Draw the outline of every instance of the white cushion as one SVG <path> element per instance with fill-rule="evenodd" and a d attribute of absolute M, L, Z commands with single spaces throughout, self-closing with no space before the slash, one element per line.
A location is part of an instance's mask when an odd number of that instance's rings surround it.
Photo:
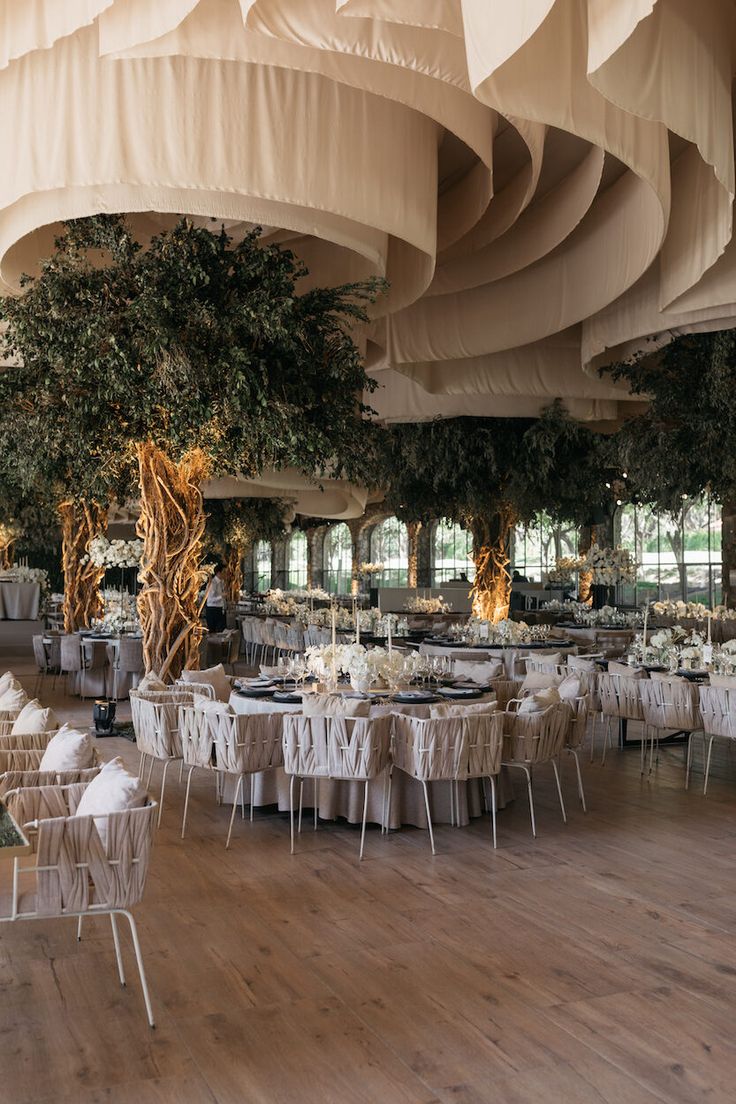
<path fill-rule="evenodd" d="M 234 712 L 228 703 L 223 702 L 209 698 L 202 694 L 193 694 L 193 708 L 199 711 L 211 715 L 234 715 Z"/>
<path fill-rule="evenodd" d="M 38 699 L 34 699 L 25 705 L 11 727 L 11 735 L 46 732 L 58 729 L 59 725 L 58 719 L 50 707 L 42 707 Z"/>
<path fill-rule="evenodd" d="M 15 685 L 7 689 L 0 697 L 0 712 L 6 712 L 19 713 L 28 701 L 28 697 L 26 693 L 15 679 Z"/>
<path fill-rule="evenodd" d="M 150 691 L 162 691 L 167 689 L 166 683 L 160 678 L 156 672 L 147 672 L 137 685 L 136 689 L 141 692 Z"/>
<path fill-rule="evenodd" d="M 541 690 L 524 698 L 521 702 L 518 708 L 518 713 L 524 713 L 541 712 L 560 701 L 560 696 L 556 688 L 551 687 Z"/>
<path fill-rule="evenodd" d="M 630 678 L 641 678 L 645 677 L 645 673 L 643 669 L 639 668 L 635 668 L 629 665 L 614 661 L 609 661 L 608 668 L 608 673 Z"/>
<path fill-rule="evenodd" d="M 711 673 L 709 677 L 710 685 L 714 687 L 723 687 L 732 689 L 736 688 L 736 675 L 732 675 L 715 673 Z"/>
<path fill-rule="evenodd" d="M 181 678 L 185 683 L 200 683 L 212 686 L 216 698 L 222 702 L 228 702 L 232 688 L 222 664 L 219 664 L 212 668 L 198 671 L 186 670 L 182 671 Z"/>
<path fill-rule="evenodd" d="M 594 672 L 598 669 L 594 658 L 589 656 L 581 656 L 571 655 L 567 657 L 567 664 L 569 668 L 589 672 Z"/>
<path fill-rule="evenodd" d="M 521 692 L 523 693 L 529 690 L 545 689 L 558 686 L 564 678 L 561 674 L 533 671 L 527 674 L 524 679 L 521 686 Z"/>
<path fill-rule="evenodd" d="M 370 700 L 346 697 L 338 694 L 333 695 L 312 693 L 303 695 L 302 712 L 304 716 L 333 716 L 366 717 L 370 715 Z"/>
<path fill-rule="evenodd" d="M 535 650 L 536 651 L 523 657 L 527 663 L 527 670 L 532 670 L 534 664 L 539 666 L 543 665 L 544 669 L 550 670 L 562 663 L 562 653 L 558 651 L 554 652 L 550 652 Z"/>
<path fill-rule="evenodd" d="M 38 769 L 42 771 L 72 771 L 85 769 L 93 765 L 93 744 L 89 733 L 74 729 L 65 724 L 50 740 L 43 755 Z"/>
<path fill-rule="evenodd" d="M 581 680 L 579 676 L 573 674 L 567 676 L 557 687 L 558 693 L 561 700 L 571 702 L 582 695 Z"/>
<path fill-rule="evenodd" d="M 11 688 L 14 685 L 20 685 L 17 680 L 13 672 L 7 671 L 0 676 L 0 696 L 5 693 L 6 690 Z"/>
<path fill-rule="evenodd" d="M 474 715 L 490 715 L 497 711 L 497 702 L 494 697 L 493 701 L 482 703 L 470 703 L 466 705 L 445 703 L 434 705 L 430 705 L 430 718 L 460 717 Z"/>
<path fill-rule="evenodd" d="M 144 806 L 146 799 L 145 787 L 140 779 L 125 769 L 122 759 L 118 757 L 103 765 L 101 771 L 87 786 L 80 800 L 75 817 L 95 815 L 95 824 L 103 844 L 107 844 L 107 824 L 106 815 Z"/>
<path fill-rule="evenodd" d="M 453 674 L 458 678 L 474 682 L 479 685 L 486 685 L 491 679 L 501 676 L 504 671 L 503 660 L 476 661 L 468 660 L 456 660 L 453 665 Z"/>

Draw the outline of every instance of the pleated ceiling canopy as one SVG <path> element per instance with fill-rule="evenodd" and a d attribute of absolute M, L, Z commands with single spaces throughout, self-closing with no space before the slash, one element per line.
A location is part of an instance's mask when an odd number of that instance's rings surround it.
<path fill-rule="evenodd" d="M 0 149 L 0 287 L 7 293 L 48 252 L 59 220 L 101 212 L 130 212 L 144 236 L 181 214 L 224 223 L 235 236 L 256 223 L 266 239 L 288 243 L 310 268 L 309 282 L 326 284 L 381 274 L 391 284 L 362 340 L 368 364 L 381 386 L 371 402 L 388 421 L 466 414 L 531 416 L 560 396 L 575 417 L 591 423 L 615 422 L 635 407 L 625 390 L 598 376 L 599 366 L 680 332 L 736 325 L 736 251 L 732 240 L 734 11 L 730 0 L 155 0 L 0 0 Z"/>

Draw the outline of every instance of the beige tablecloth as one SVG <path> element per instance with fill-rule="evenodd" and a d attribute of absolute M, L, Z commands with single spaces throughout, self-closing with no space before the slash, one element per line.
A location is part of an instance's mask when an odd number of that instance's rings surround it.
<path fill-rule="evenodd" d="M 329 820 L 343 817 L 351 823 L 361 823 L 363 807 L 364 784 L 360 782 L 328 780 L 318 781 L 318 811 L 320 818 Z M 389 826 L 397 829 L 403 824 L 426 829 L 427 821 L 422 787 L 419 782 L 396 769 L 393 774 L 392 795 Z M 290 777 L 281 769 L 254 775 L 253 807 L 276 804 L 281 811 L 288 811 Z M 458 783 L 458 818 L 461 826 L 484 813 L 482 783 L 477 780 Z M 300 712 L 299 707 L 269 700 L 245 698 L 233 693 L 229 701 L 235 711 L 243 714 L 270 712 Z M 428 785 L 433 823 L 450 823 L 450 782 L 433 782 Z M 368 822 L 380 824 L 383 806 L 384 780 L 382 776 L 369 783 Z M 391 712 L 402 712 L 422 717 L 429 717 L 429 705 L 414 706 L 386 703 L 372 707 L 371 716 Z M 504 770 L 497 781 L 497 807 L 502 808 L 514 798 L 508 773 Z M 308 779 L 304 784 L 304 806 L 312 809 L 314 801 L 314 782 Z M 233 801 L 236 780 L 230 778 L 226 784 L 224 801 Z M 250 799 L 250 782 L 248 778 L 245 793 L 246 804 Z M 473 702 L 492 701 L 492 696 L 488 695 Z"/>
<path fill-rule="evenodd" d="M 38 583 L 31 583 L 17 582 L 9 581 L 0 581 L 0 618 L 12 620 L 38 620 L 40 593 L 40 587 Z"/>

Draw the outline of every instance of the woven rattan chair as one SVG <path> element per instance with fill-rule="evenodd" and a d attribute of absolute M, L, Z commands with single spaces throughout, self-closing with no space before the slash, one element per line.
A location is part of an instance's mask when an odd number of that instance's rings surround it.
<path fill-rule="evenodd" d="M 435 781 L 449 781 L 451 788 L 451 818 L 455 824 L 456 783 L 476 778 L 489 780 L 491 789 L 491 818 L 493 846 L 497 846 L 496 817 L 497 808 L 495 780 L 500 770 L 503 734 L 503 712 L 489 714 L 474 714 L 454 717 L 422 719 L 400 714 L 394 715 L 393 766 L 422 783 L 432 853 L 436 854 L 429 796 L 428 783 Z"/>
<path fill-rule="evenodd" d="M 85 788 L 84 784 L 16 789 L 7 795 L 8 809 L 34 844 L 35 858 L 16 857 L 14 861 L 11 913 L 0 920 L 6 922 L 67 917 L 78 917 L 78 936 L 83 917 L 109 915 L 120 983 L 126 985 L 116 916 L 125 916 L 129 924 L 149 1025 L 155 1025 L 135 919 L 129 910 L 142 899 L 148 869 L 156 806 L 151 801 L 144 807 L 107 815 L 107 841 L 104 846 L 94 822 L 100 817 L 73 817 Z"/>
<path fill-rule="evenodd" d="M 178 727 L 178 706 L 193 703 L 193 692 L 189 689 L 171 688 L 163 691 L 131 691 L 130 696 L 132 721 L 137 745 L 140 753 L 139 777 L 143 778 L 143 771 L 149 758 L 146 788 L 149 788 L 154 765 L 157 760 L 163 763 L 161 787 L 158 806 L 158 827 L 161 823 L 168 766 L 173 761 L 182 759 Z"/>
<path fill-rule="evenodd" d="M 590 710 L 590 694 L 584 694 L 569 703 L 571 711 L 571 715 L 564 747 L 568 754 L 572 756 L 575 762 L 579 797 L 583 811 L 587 812 L 579 755 L 583 749 L 587 735 L 587 727 Z"/>
<path fill-rule="evenodd" d="M 699 691 L 700 707 L 704 737 L 708 744 L 707 756 L 705 760 L 703 794 L 706 795 L 710 770 L 712 749 L 715 738 L 720 738 L 732 741 L 736 741 L 736 692 L 726 687 L 701 686 Z M 690 731 L 688 741 L 686 780 L 685 784 L 687 789 L 691 765 L 691 743 L 694 732 Z"/>
<path fill-rule="evenodd" d="M 218 711 L 205 714 L 213 737 L 217 771 L 238 776 L 226 844 L 228 849 L 239 798 L 244 803 L 244 786 L 246 775 L 251 777 L 250 819 L 253 820 L 254 778 L 256 774 L 283 766 L 284 756 L 282 741 L 282 729 L 284 714 L 279 712 L 247 715 Z"/>
<path fill-rule="evenodd" d="M 58 636 L 49 638 L 46 644 L 43 634 L 37 634 L 32 637 L 33 651 L 38 673 L 34 691 L 34 696 L 38 697 L 42 690 L 44 677 L 53 676 L 52 690 L 55 686 L 56 677 L 59 672 L 61 658 L 60 653 L 60 641 Z"/>
<path fill-rule="evenodd" d="M 644 715 L 640 690 L 641 683 L 645 680 L 605 672 L 598 675 L 597 685 L 602 717 L 605 721 L 603 740 L 603 747 L 601 763 L 605 764 L 607 746 L 612 746 L 612 727 L 614 718 L 618 725 L 623 719 L 644 722 Z M 591 750 L 591 762 L 594 750 L 592 745 Z"/>
<path fill-rule="evenodd" d="M 113 700 L 118 701 L 119 684 L 121 676 L 130 675 L 143 675 L 144 671 L 143 646 L 142 640 L 134 637 L 121 636 L 118 642 L 118 648 L 108 648 L 108 659 L 113 669 Z"/>
<path fill-rule="evenodd" d="M 195 770 L 207 770 L 215 775 L 216 799 L 220 804 L 220 773 L 217 769 L 214 754 L 214 734 L 204 711 L 191 705 L 183 705 L 178 708 L 178 726 L 183 766 L 188 769 L 181 833 L 182 840 L 185 834 L 192 776 Z"/>
<path fill-rule="evenodd" d="M 510 702 L 504 715 L 504 732 L 503 765 L 522 770 L 526 776 L 532 832 L 536 839 L 536 826 L 532 786 L 532 768 L 550 762 L 553 769 L 563 821 L 567 821 L 558 768 L 558 760 L 566 742 L 571 718 L 571 707 L 565 702 L 553 704 L 543 711 L 524 713 L 516 712 L 517 702 Z"/>
<path fill-rule="evenodd" d="M 649 774 L 652 772 L 656 744 L 657 760 L 660 734 L 681 732 L 688 733 L 688 752 L 687 756 L 685 786 L 689 785 L 689 769 L 692 737 L 695 733 L 703 732 L 703 720 L 699 707 L 699 687 L 685 680 L 676 678 L 662 679 L 657 678 L 640 682 L 640 690 L 645 726 L 644 737 L 642 741 L 641 772 L 644 773 L 646 755 L 645 743 L 649 741 Z"/>
<path fill-rule="evenodd" d="M 295 846 L 294 813 L 294 786 L 296 778 L 300 781 L 299 804 L 299 830 L 301 822 L 303 780 L 310 777 L 315 783 L 315 828 L 317 819 L 319 783 L 321 779 L 349 780 L 364 783 L 364 795 L 359 858 L 363 859 L 367 814 L 369 782 L 384 773 L 384 808 L 385 812 L 392 725 L 391 714 L 374 718 L 337 716 L 322 716 L 304 717 L 294 714 L 281 714 L 283 721 L 283 741 L 284 769 L 290 777 L 290 825 L 292 854 Z"/>

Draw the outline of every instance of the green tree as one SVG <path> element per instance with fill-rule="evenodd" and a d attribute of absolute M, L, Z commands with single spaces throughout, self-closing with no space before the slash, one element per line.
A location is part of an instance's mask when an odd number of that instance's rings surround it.
<path fill-rule="evenodd" d="M 147 667 L 177 673 L 183 665 L 196 667 L 200 632 L 197 605 L 205 521 L 201 485 L 206 476 L 224 474 L 255 476 L 265 468 L 292 465 L 307 473 L 354 474 L 363 466 L 363 391 L 371 388 L 350 330 L 366 319 L 365 308 L 381 286 L 372 282 L 297 292 L 304 270 L 292 253 L 275 245 L 261 246 L 255 229 L 238 242 L 183 221 L 141 248 L 121 216 L 99 216 L 69 223 L 37 278 L 25 278 L 23 295 L 0 302 L 0 320 L 6 325 L 2 351 L 10 366 L 0 379 L 0 452 L 28 491 L 39 477 L 56 482 L 63 495 L 103 504 L 136 493 L 140 501 L 139 533 L 145 544 L 139 605 Z"/>

